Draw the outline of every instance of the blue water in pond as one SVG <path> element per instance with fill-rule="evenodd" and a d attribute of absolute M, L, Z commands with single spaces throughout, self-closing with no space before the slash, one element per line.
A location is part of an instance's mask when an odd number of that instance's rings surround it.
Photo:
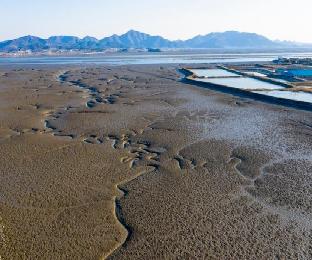
<path fill-rule="evenodd" d="M 300 76 L 303 77 L 312 77 L 312 69 L 291 69 L 289 70 L 288 71 L 288 72 L 295 76 L 300 77 Z"/>

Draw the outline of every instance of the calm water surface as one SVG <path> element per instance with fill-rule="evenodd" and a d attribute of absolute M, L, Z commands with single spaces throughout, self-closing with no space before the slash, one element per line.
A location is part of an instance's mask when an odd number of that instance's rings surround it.
<path fill-rule="evenodd" d="M 312 69 L 289 69 L 291 70 L 287 70 L 291 73 L 295 76 L 301 77 L 299 76 L 308 77 L 312 77 Z"/>
<path fill-rule="evenodd" d="M 234 76 L 238 76 L 240 75 L 221 69 L 192 69 L 191 71 L 195 74 L 200 77 L 225 77 Z"/>
<path fill-rule="evenodd" d="M 240 78 L 214 78 L 196 79 L 199 81 L 226 86 L 233 88 L 242 89 L 246 90 L 249 89 L 271 89 L 269 90 L 276 89 L 284 89 L 284 87 L 266 82 L 262 81 L 252 78 L 242 77 L 238 77 Z"/>
<path fill-rule="evenodd" d="M 267 77 L 265 74 L 253 71 L 245 71 L 243 72 L 251 76 L 266 77 Z"/>
<path fill-rule="evenodd" d="M 292 100 L 305 102 L 312 103 L 312 93 L 301 92 L 283 91 L 254 91 L 252 92 L 273 97 L 287 99 Z"/>
<path fill-rule="evenodd" d="M 43 65 L 51 64 L 56 65 L 60 64 L 63 65 L 70 64 L 68 65 L 77 64 L 100 64 L 117 65 L 140 64 L 191 64 L 206 63 L 210 64 L 215 63 L 264 62 L 272 61 L 280 56 L 287 57 L 312 57 L 312 53 L 206 53 L 204 52 L 198 53 L 194 52 L 168 53 L 164 52 L 159 54 L 131 54 L 127 53 L 123 54 L 105 54 L 77 56 L 53 56 L 31 57 L 13 57 L 8 58 L 0 57 L 0 65 L 13 64 L 26 64 L 30 65 L 37 64 L 45 64 Z"/>
<path fill-rule="evenodd" d="M 229 76 L 233 76 L 237 74 L 235 74 L 222 69 L 195 69 L 191 70 L 198 76 L 215 77 L 220 77 L 218 78 L 198 78 L 194 80 L 198 81 L 205 82 L 244 90 L 254 90 L 253 93 L 261 94 L 261 95 L 274 97 L 289 100 L 304 102 L 312 103 L 312 93 L 287 91 L 284 87 L 271 83 L 247 77 L 226 77 Z"/>

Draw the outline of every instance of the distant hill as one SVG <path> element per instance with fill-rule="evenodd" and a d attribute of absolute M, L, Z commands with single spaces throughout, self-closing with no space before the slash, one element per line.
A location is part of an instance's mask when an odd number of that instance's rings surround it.
<path fill-rule="evenodd" d="M 221 33 L 211 33 L 204 36 L 197 36 L 191 39 L 184 42 L 185 46 L 189 46 L 193 48 L 269 48 L 280 47 L 282 43 L 277 43 L 272 41 L 265 37 L 254 33 L 248 33 L 232 31 L 229 31 Z"/>
<path fill-rule="evenodd" d="M 41 50 L 48 49 L 47 42 L 47 41 L 38 37 L 30 36 L 25 36 L 17 39 L 0 42 L 0 51 L 5 52 L 11 52 L 19 50 L 27 50 L 36 51 Z"/>
<path fill-rule="evenodd" d="M 167 40 L 160 36 L 151 36 L 151 35 L 132 30 L 131 30 L 126 33 L 120 36 L 116 35 L 110 36 L 112 37 L 107 37 L 99 41 L 99 47 L 102 48 L 171 48 L 178 47 L 175 43 L 175 42 Z"/>
<path fill-rule="evenodd" d="M 46 50 L 103 50 L 109 48 L 165 48 L 218 48 L 222 49 L 227 48 L 270 48 L 293 47 L 303 46 L 297 43 L 277 41 L 273 41 L 263 36 L 253 33 L 249 33 L 233 31 L 229 31 L 220 33 L 211 33 L 204 36 L 200 35 L 188 40 L 182 41 L 171 41 L 159 36 L 154 36 L 136 31 L 131 30 L 122 35 L 113 35 L 100 40 L 88 36 L 81 39 L 73 36 L 51 36 L 48 40 L 33 36 L 25 36 L 17 39 L 0 42 L 0 52 L 13 52 L 30 50 L 34 52 L 38 52 Z"/>

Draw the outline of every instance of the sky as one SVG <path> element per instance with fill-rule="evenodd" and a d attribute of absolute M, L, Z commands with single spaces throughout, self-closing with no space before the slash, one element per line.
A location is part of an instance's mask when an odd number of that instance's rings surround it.
<path fill-rule="evenodd" d="M 184 39 L 190 38 L 200 34 L 204 35 L 212 32 L 221 32 L 229 30 L 233 30 L 258 33 L 273 39 L 312 43 L 311 13 L 312 7 L 312 0 L 186 0 L 0 0 L 0 41 L 15 38 L 26 35 L 33 35 L 46 38 L 52 35 L 72 35 L 82 37 L 89 35 L 100 39 L 113 34 L 121 34 L 133 29 L 154 35 L 160 35 L 171 40 Z"/>

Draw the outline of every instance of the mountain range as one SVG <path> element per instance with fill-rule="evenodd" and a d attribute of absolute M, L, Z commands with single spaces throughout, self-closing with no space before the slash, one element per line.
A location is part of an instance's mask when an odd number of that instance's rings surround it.
<path fill-rule="evenodd" d="M 43 39 L 35 36 L 25 36 L 12 40 L 0 42 L 0 52 L 11 52 L 31 50 L 33 52 L 38 52 L 48 50 L 75 50 L 98 51 L 104 50 L 110 48 L 126 49 L 133 48 L 139 49 L 144 48 L 158 49 L 167 48 L 218 48 L 222 49 L 227 48 L 272 48 L 295 47 L 301 47 L 302 45 L 297 43 L 282 41 L 273 41 L 259 34 L 233 31 L 228 31 L 220 33 L 210 33 L 206 35 L 199 35 L 191 39 L 183 40 L 171 41 L 160 36 L 154 36 L 134 30 L 131 30 L 126 33 L 121 35 L 113 35 L 99 40 L 93 37 L 88 36 L 83 38 L 79 38 L 74 36 L 52 36 L 47 39 Z"/>

